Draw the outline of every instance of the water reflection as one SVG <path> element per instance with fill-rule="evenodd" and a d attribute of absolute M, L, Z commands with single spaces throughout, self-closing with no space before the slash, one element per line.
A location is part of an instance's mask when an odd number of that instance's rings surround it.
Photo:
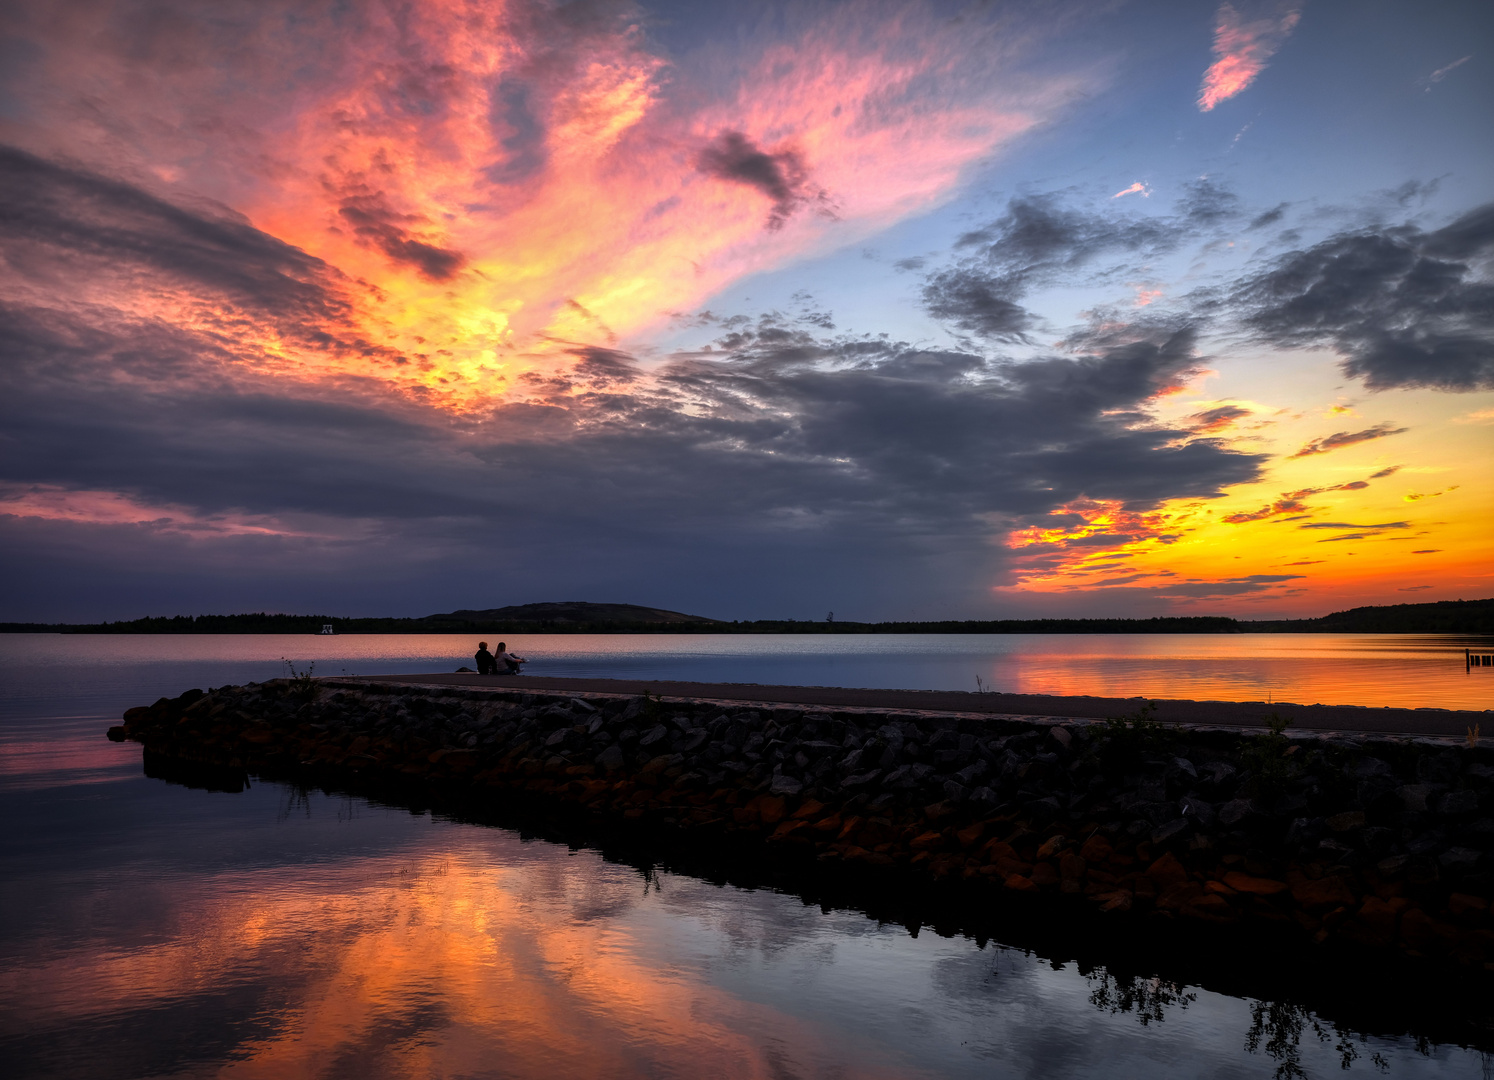
<path fill-rule="evenodd" d="M 1482 710 L 1494 706 L 1494 668 L 1464 669 L 1464 647 L 1488 650 L 1489 640 L 1452 635 L 1244 634 L 1211 635 L 509 635 L 509 643 L 531 658 L 530 675 L 977 691 L 979 685 L 1006 692 L 1288 702 Z M 0 635 L 0 710 L 20 706 L 33 715 L 50 715 L 58 697 L 120 709 L 194 686 L 237 684 L 285 675 L 284 655 L 325 675 L 449 671 L 471 662 L 476 640 L 466 635 L 233 635 L 89 636 L 89 669 L 79 672 L 76 635 Z M 147 693 L 131 699 L 124 691 L 145 679 Z"/>
<path fill-rule="evenodd" d="M 1197 994 L 1188 992 L 1179 984 L 1166 981 L 1158 977 L 1118 976 L 1103 971 L 1089 977 L 1095 986 L 1089 997 L 1090 1004 L 1096 1008 L 1114 1015 L 1120 1013 L 1133 1014 L 1142 1026 L 1163 1022 L 1170 1007 L 1183 1011 L 1197 1000 Z"/>
<path fill-rule="evenodd" d="M 11 678 L 0 705 L 0 977 L 0 1057 L 6 1077 L 272 1076 L 277 1077 L 574 1076 L 1225 1077 L 1365 1075 L 1476 1076 L 1489 1061 L 1458 1043 L 1471 1040 L 1464 1013 L 1489 1010 L 1487 998 L 1464 1003 L 1459 1022 L 1440 1022 L 1433 987 L 1389 988 L 1379 1008 L 1349 1016 L 1283 977 L 1221 983 L 1219 965 L 1165 965 L 1145 948 L 1103 951 L 984 912 L 925 911 L 894 896 L 826 893 L 753 875 L 748 869 L 596 848 L 536 824 L 465 816 L 264 782 L 222 782 L 162 766 L 160 779 L 142 776 L 139 746 L 107 743 L 100 734 L 124 706 L 152 699 L 158 664 L 121 665 L 104 680 L 73 671 L 40 712 L 44 684 Z M 227 681 L 218 667 L 172 670 L 172 689 Z"/>
<path fill-rule="evenodd" d="M 1368 1040 L 1336 1025 L 1325 1025 L 1300 1006 L 1285 1002 L 1257 1002 L 1251 1005 L 1251 1026 L 1246 1038 L 1246 1049 L 1252 1053 L 1263 1051 L 1277 1064 L 1272 1076 L 1277 1080 L 1293 1080 L 1309 1076 L 1302 1062 L 1304 1034 L 1310 1031 L 1322 1045 L 1331 1045 L 1338 1056 L 1340 1069 L 1347 1070 L 1361 1058 L 1361 1047 L 1368 1046 Z M 1389 1073 L 1391 1063 L 1384 1052 L 1375 1050 L 1370 1053 L 1370 1063 L 1381 1073 Z M 1417 1053 L 1427 1055 L 1431 1049 L 1423 1039 L 1413 1044 Z M 1485 1054 L 1484 1071 L 1487 1076 L 1489 1059 Z"/>
<path fill-rule="evenodd" d="M 595 851 L 269 782 L 227 796 L 139 780 L 116 786 L 115 810 L 134 804 L 129 843 L 66 864 L 10 857 L 0 983 L 0 1050 L 12 1075 L 329 1077 L 520 1076 L 1196 1076 L 1260 1076 L 1269 1061 L 1283 1078 L 1379 1066 L 1402 1076 L 1468 1074 L 1477 1058 L 1459 1049 L 1347 1033 L 1293 1004 L 1250 1001 L 1154 977 L 1084 969 L 1018 949 L 907 929 L 779 892 L 717 884 L 655 865 L 609 862 Z M 141 798 L 172 797 L 149 812 Z"/>

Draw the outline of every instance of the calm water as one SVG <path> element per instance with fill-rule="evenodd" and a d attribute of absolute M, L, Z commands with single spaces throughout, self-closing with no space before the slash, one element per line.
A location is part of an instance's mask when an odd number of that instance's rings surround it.
<path fill-rule="evenodd" d="M 1494 652 L 1494 639 L 1444 635 L 509 635 L 510 649 L 532 660 L 525 670 L 530 675 L 673 679 L 770 684 L 968 690 L 983 687 L 1005 692 L 1472 709 L 1494 709 L 1494 666 L 1465 670 L 1464 648 Z M 6 672 L 0 705 L 55 716 L 58 692 L 95 710 L 115 710 L 198 685 L 235 684 L 285 675 L 284 658 L 324 675 L 450 671 L 471 663 L 477 640 L 467 635 L 282 635 L 126 636 L 0 635 L 0 668 Z"/>
<path fill-rule="evenodd" d="M 1494 1058 L 1399 1022 L 1366 1031 L 1317 1015 L 1286 986 L 1264 1000 L 1122 976 L 1002 945 L 878 924 L 853 910 L 824 911 L 778 891 L 714 885 L 684 874 L 608 861 L 597 852 L 366 802 L 258 782 L 241 794 L 213 794 L 143 777 L 138 746 L 105 742 L 101 731 L 124 707 L 183 689 L 273 675 L 280 654 L 328 670 L 418 670 L 447 655 L 437 639 L 60 639 L 0 637 L 0 998 L 0 1074 L 9 1077 L 764 1077 L 1052 1077 L 1489 1076 Z M 556 671 L 742 678 L 753 659 L 724 641 L 623 639 L 630 651 L 608 659 L 595 640 L 525 639 L 523 646 Z M 871 662 L 841 652 L 828 661 L 854 673 L 888 672 L 865 685 L 937 685 L 935 673 L 979 660 L 1017 671 L 1012 655 L 901 639 Z M 759 651 L 760 681 L 789 681 L 816 638 Z M 695 650 L 671 659 L 663 644 Z"/>

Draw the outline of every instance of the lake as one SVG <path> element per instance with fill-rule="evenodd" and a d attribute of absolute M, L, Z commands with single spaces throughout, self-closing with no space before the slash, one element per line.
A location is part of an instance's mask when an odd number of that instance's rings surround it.
<path fill-rule="evenodd" d="M 508 635 L 510 649 L 531 659 L 524 671 L 532 675 L 973 691 L 979 688 L 1011 693 L 1173 698 L 1484 710 L 1494 706 L 1494 666 L 1465 670 L 1464 649 L 1494 651 L 1494 639 L 1450 635 L 1289 634 L 1259 635 L 642 635 Z M 47 713 L 59 693 L 99 711 L 117 710 L 196 686 L 237 684 L 285 675 L 287 660 L 322 675 L 438 672 L 472 665 L 477 639 L 468 635 L 92 635 L 0 634 L 0 667 L 7 672 L 0 704 Z"/>
<path fill-rule="evenodd" d="M 1394 988 L 1367 1012 L 1304 993 L 1291 977 L 1242 993 L 1225 977 L 1174 982 L 1163 970 L 1121 970 L 1015 925 L 977 936 L 954 926 L 885 921 L 849 904 L 820 903 L 787 887 L 726 881 L 638 854 L 602 850 L 519 824 L 479 824 L 420 807 L 258 781 L 231 795 L 145 777 L 138 745 L 107 743 L 102 732 L 125 708 L 185 689 L 276 676 L 282 655 L 325 674 L 449 670 L 469 657 L 467 638 L 76 637 L 0 635 L 0 1073 L 8 1077 L 977 1077 L 1489 1077 L 1494 1058 L 1475 1048 L 1474 1027 L 1442 1024 L 1423 984 Z M 972 689 L 975 671 L 1003 690 L 1120 693 L 1124 678 L 1190 688 L 1184 696 L 1241 696 L 1197 687 L 1243 685 L 1329 702 L 1332 681 L 1308 682 L 1302 653 L 1467 687 L 1459 645 L 1447 639 L 1331 639 L 1201 639 L 727 638 L 515 636 L 540 673 Z M 1225 673 L 1179 682 L 1201 660 Z"/>

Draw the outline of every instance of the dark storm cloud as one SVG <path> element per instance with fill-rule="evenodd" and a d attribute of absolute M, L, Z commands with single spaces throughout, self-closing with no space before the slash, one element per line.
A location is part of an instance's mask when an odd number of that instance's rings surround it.
<path fill-rule="evenodd" d="M 1085 496 L 1146 506 L 1177 495 L 1206 497 L 1257 474 L 1262 460 L 1205 442 L 1176 446 L 1181 431 L 1133 428 L 1111 410 L 1133 408 L 1195 363 L 1188 335 L 1138 341 L 1080 358 L 997 364 L 974 354 L 924 351 L 882 341 L 821 341 L 804 334 L 762 335 L 724 358 L 680 357 L 644 384 L 626 354 L 581 349 L 574 374 L 594 388 L 563 403 L 504 404 L 477 427 L 410 407 L 281 397 L 267 381 L 257 393 L 219 389 L 192 372 L 220 361 L 179 331 L 122 324 L 85 335 L 61 315 L 11 312 L 2 334 L 7 357 L 0 416 L 19 451 L 5 457 L 3 476 L 11 482 L 128 493 L 146 503 L 190 507 L 200 514 L 249 513 L 289 522 L 308 516 L 334 521 L 332 539 L 232 540 L 234 550 L 343 553 L 350 567 L 408 544 L 459 561 L 500 541 L 515 557 L 560 577 L 567 560 L 586 565 L 603 539 L 614 560 L 639 577 L 669 578 L 684 565 L 745 546 L 732 560 L 759 560 L 770 580 L 774 558 L 831 579 L 911 558 L 952 559 L 970 573 L 987 572 L 1000 556 L 986 542 L 998 525 Z M 102 386 L 96 372 L 119 356 L 151 357 L 124 386 Z"/>
<path fill-rule="evenodd" d="M 718 134 L 698 155 L 696 164 L 699 171 L 714 177 L 754 188 L 768 198 L 772 204 L 767 223 L 769 229 L 778 229 L 796 210 L 813 201 L 824 201 L 824 194 L 810 184 L 808 169 L 799 154 L 791 148 L 768 153 L 740 131 L 726 130 Z"/>
<path fill-rule="evenodd" d="M 960 237 L 955 247 L 964 256 L 953 265 L 928 276 L 922 293 L 926 310 L 964 333 L 993 341 L 1024 342 L 1037 321 L 1019 302 L 1032 289 L 1055 281 L 1102 280 L 1132 272 L 1139 264 L 1173 250 L 1181 243 L 1237 216 L 1237 197 L 1205 179 L 1189 186 L 1173 216 L 1133 217 L 1112 212 L 1094 213 L 1063 206 L 1055 196 L 1029 196 L 1011 199 L 1003 216 Z"/>
<path fill-rule="evenodd" d="M 645 369 L 620 349 L 575 345 L 571 363 L 537 382 L 537 399 L 497 405 L 487 416 L 454 415 L 384 391 L 381 380 L 284 384 L 258 372 L 247 344 L 215 327 L 144 319 L 103 304 L 38 306 L 13 289 L 0 310 L 0 426 L 8 441 L 0 476 L 7 490 L 108 491 L 132 498 L 155 523 L 77 525 L 35 516 L 5 518 L 6 549 L 22 564 L 86 578 L 88 559 L 164 582 L 178 563 L 206 587 L 214 579 L 208 549 L 254 578 L 282 560 L 289 581 L 393 575 L 403 581 L 467 582 L 476 566 L 510 590 L 595 582 L 661 603 L 686 594 L 741 608 L 741 581 L 752 581 L 756 603 L 781 612 L 826 589 L 851 591 L 869 605 L 916 590 L 933 602 L 969 607 L 971 583 L 994 581 L 1008 553 L 991 538 L 1077 499 L 1107 499 L 1141 510 L 1173 497 L 1207 498 L 1258 476 L 1264 459 L 1150 420 L 1147 402 L 1197 373 L 1194 329 L 1160 323 L 1113 328 L 1078 341 L 1071 353 L 1011 361 L 961 349 L 922 349 L 880 337 L 828 336 L 818 312 L 713 320 L 724 331 L 716 352 L 677 355 Z M 168 205 L 131 187 L 13 155 L 3 234 L 44 275 L 65 267 L 80 289 L 118 273 L 271 313 L 288 334 L 327 350 L 346 350 L 340 282 L 323 264 L 236 221 L 218 221 Z M 987 240 L 1055 261 L 1076 257 L 1037 240 L 1034 216 L 1023 216 L 1024 234 Z M 207 521 L 250 519 L 264 535 L 227 537 L 215 526 L 192 533 L 174 523 L 183 513 Z"/>
<path fill-rule="evenodd" d="M 1025 290 L 1021 282 L 1007 276 L 992 274 L 975 267 L 964 267 L 939 272 L 930 276 L 923 289 L 924 305 L 931 315 L 948 322 L 960 330 L 993 341 L 1025 341 L 1027 333 L 1036 324 L 1035 316 L 1016 301 Z"/>
<path fill-rule="evenodd" d="M 449 279 L 466 264 L 466 257 L 460 252 L 417 239 L 405 226 L 418 223 L 419 219 L 393 211 L 380 194 L 366 191 L 345 193 L 340 203 L 338 213 L 361 243 L 381 251 L 393 261 L 411 266 L 428 280 L 441 281 Z"/>
<path fill-rule="evenodd" d="M 631 355 L 619 350 L 590 346 L 578 348 L 575 352 L 577 359 L 573 369 L 580 380 L 594 387 L 605 388 L 635 383 L 641 375 Z"/>
<path fill-rule="evenodd" d="M 1270 344 L 1293 347 L 1329 346 L 1344 356 L 1343 371 L 1375 390 L 1414 386 L 1459 392 L 1494 388 L 1494 286 L 1488 278 L 1489 259 L 1494 256 L 1494 203 L 1468 213 L 1443 228 L 1428 233 L 1413 225 L 1366 227 L 1337 234 L 1305 250 L 1290 252 L 1267 270 L 1242 283 L 1232 298 L 1242 311 L 1245 325 Z"/>
<path fill-rule="evenodd" d="M 16 148 L 0 145 L 0 247 L 11 270 L 44 285 L 136 270 L 153 276 L 155 280 L 221 296 L 239 304 L 286 320 L 286 326 L 300 326 L 303 336 L 320 332 L 321 325 L 344 319 L 349 308 L 338 287 L 338 275 L 320 260 L 265 234 L 225 208 L 213 207 L 214 213 L 178 207 L 127 183 L 40 159 Z"/>

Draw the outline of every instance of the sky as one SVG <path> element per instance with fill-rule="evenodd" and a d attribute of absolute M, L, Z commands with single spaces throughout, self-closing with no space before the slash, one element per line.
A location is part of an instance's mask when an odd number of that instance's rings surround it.
<path fill-rule="evenodd" d="M 0 11 L 0 620 L 77 621 L 262 610 L 339 615 L 409 615 L 552 600 L 637 603 L 719 618 L 902 619 L 1189 615 L 1304 618 L 1354 606 L 1494 596 L 1494 7 L 1468 2 L 643 3 L 523 0 L 41 0 Z"/>

